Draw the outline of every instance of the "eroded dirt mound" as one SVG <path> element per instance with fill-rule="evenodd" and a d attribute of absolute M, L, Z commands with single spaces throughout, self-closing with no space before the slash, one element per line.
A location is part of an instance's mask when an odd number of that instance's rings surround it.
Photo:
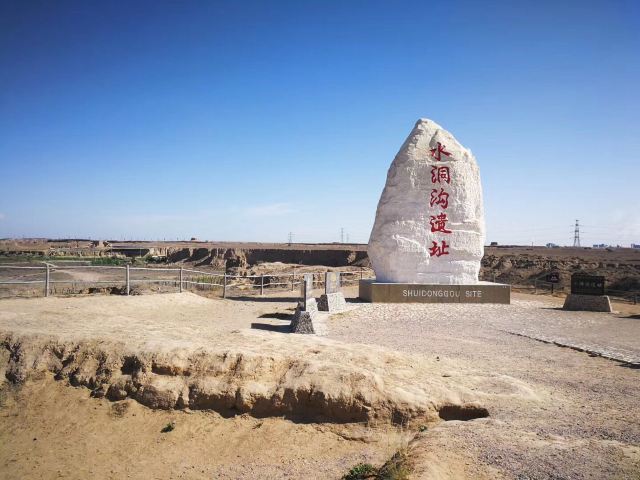
<path fill-rule="evenodd" d="M 248 413 L 256 417 L 284 416 L 295 420 L 342 422 L 381 421 L 397 424 L 435 420 L 452 411 L 463 417 L 486 411 L 477 401 L 476 394 L 466 387 L 431 372 L 420 358 L 375 347 L 345 344 L 329 340 L 238 331 L 228 336 L 212 349 L 176 349 L 169 351 L 133 350 L 123 344 L 91 340 L 62 341 L 53 337 L 9 334 L 1 337 L 0 372 L 16 384 L 50 371 L 59 380 L 68 380 L 72 385 L 90 387 L 94 396 L 117 400 L 131 398 L 151 408 L 166 409 L 210 409 L 226 416 Z"/>

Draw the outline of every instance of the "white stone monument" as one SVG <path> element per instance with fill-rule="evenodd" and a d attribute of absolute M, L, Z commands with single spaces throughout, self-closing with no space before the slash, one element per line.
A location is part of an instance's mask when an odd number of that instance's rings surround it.
<path fill-rule="evenodd" d="M 377 280 L 361 283 L 361 297 L 373 301 L 376 295 L 371 289 L 378 289 L 379 298 L 387 297 L 394 301 L 470 301 L 483 304 L 492 295 L 480 290 L 486 290 L 488 282 L 478 282 L 481 259 L 484 253 L 485 232 L 484 213 L 479 169 L 471 151 L 460 144 L 453 135 L 429 119 L 419 119 L 389 168 L 386 183 L 379 202 L 368 246 L 368 252 Z"/>

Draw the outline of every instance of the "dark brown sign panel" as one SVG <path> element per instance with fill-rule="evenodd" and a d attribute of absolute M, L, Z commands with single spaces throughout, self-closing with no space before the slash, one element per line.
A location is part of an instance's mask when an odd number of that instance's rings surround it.
<path fill-rule="evenodd" d="M 560 274 L 557 272 L 553 272 L 549 274 L 548 273 L 547 280 L 548 282 L 553 283 L 559 283 L 560 281 Z"/>
<path fill-rule="evenodd" d="M 571 293 L 581 295 L 605 295 L 605 276 L 599 276 L 580 274 L 573 274 L 571 278 Z"/>

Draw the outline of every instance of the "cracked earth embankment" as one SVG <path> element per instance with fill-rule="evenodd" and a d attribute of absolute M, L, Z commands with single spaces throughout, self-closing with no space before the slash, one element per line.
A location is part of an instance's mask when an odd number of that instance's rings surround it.
<path fill-rule="evenodd" d="M 92 390 L 92 395 L 116 401 L 131 398 L 151 408 L 166 409 L 209 409 L 226 416 L 247 413 L 256 417 L 285 417 L 300 421 L 345 422 L 386 422 L 394 424 L 407 424 L 415 420 L 432 421 L 450 416 L 451 411 L 462 419 L 483 411 L 482 416 L 489 414 L 477 401 L 473 391 L 431 373 L 414 357 L 371 346 L 353 345 L 322 339 L 249 332 L 236 332 L 226 336 L 219 346 L 210 349 L 135 350 L 120 343 L 99 340 L 65 341 L 52 336 L 3 334 L 0 338 L 0 371 L 10 382 L 19 383 L 47 372 L 75 386 L 83 386 Z"/>

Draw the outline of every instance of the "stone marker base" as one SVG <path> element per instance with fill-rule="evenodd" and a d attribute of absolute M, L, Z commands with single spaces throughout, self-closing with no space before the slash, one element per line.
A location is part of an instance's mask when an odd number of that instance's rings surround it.
<path fill-rule="evenodd" d="M 297 306 L 296 311 L 301 310 L 311 312 L 318 312 L 318 304 L 315 298 L 310 298 L 306 300 L 306 310 L 304 305 L 304 301 L 299 301 Z"/>
<path fill-rule="evenodd" d="M 319 311 L 332 312 L 340 312 L 346 310 L 346 301 L 342 292 L 338 292 L 334 293 L 326 294 L 322 294 L 317 304 Z"/>
<path fill-rule="evenodd" d="M 589 295 L 569 294 L 566 298 L 563 306 L 563 310 L 576 311 L 612 312 L 612 309 L 609 297 L 604 295 Z"/>
<path fill-rule="evenodd" d="M 327 328 L 324 319 L 319 315 L 317 311 L 307 311 L 297 308 L 291 323 L 291 333 L 308 334 L 327 335 Z"/>
<path fill-rule="evenodd" d="M 372 303 L 487 303 L 510 304 L 510 285 L 500 284 L 489 282 L 479 282 L 476 284 L 458 285 L 420 284 L 396 283 L 380 283 L 373 280 L 359 280 L 359 298 Z"/>

